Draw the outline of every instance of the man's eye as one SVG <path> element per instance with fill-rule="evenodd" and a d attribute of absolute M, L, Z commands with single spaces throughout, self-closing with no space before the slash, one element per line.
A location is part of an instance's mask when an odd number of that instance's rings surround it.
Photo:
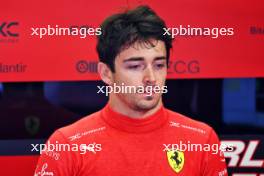
<path fill-rule="evenodd" d="M 156 68 L 160 68 L 158 69 L 163 68 L 165 67 L 165 64 L 156 64 Z"/>
<path fill-rule="evenodd" d="M 133 69 L 131 70 L 136 69 L 142 68 L 141 67 L 141 65 L 131 65 L 127 67 L 129 68 L 127 69 Z"/>

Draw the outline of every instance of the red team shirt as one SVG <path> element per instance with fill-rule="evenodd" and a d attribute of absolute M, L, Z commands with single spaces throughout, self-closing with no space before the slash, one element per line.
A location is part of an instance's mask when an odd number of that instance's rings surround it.
<path fill-rule="evenodd" d="M 205 124 L 191 119 L 175 112 L 169 110 L 162 106 L 157 112 L 143 119 L 134 119 L 116 112 L 107 104 L 103 109 L 80 120 L 73 124 L 55 131 L 46 144 L 46 150 L 41 153 L 34 176 L 54 175 L 55 176 L 177 176 L 226 176 L 227 172 L 224 158 L 221 151 L 217 153 L 211 149 L 214 146 L 220 146 L 218 137 L 212 128 Z M 191 151 L 190 147 L 193 143 L 202 146 L 202 150 Z M 180 147 L 180 144 L 187 146 L 187 148 L 189 143 L 189 150 L 183 148 L 176 150 L 176 146 Z M 55 148 L 53 151 L 52 144 Z"/>

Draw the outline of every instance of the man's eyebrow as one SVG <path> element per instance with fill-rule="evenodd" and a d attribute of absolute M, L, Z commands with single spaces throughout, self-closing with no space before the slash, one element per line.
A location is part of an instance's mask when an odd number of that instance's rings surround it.
<path fill-rule="evenodd" d="M 127 59 L 126 59 L 122 62 L 126 63 L 124 62 L 135 61 L 142 61 L 145 59 L 142 57 L 132 57 Z M 156 57 L 155 56 L 154 61 L 161 60 L 166 60 L 166 57 L 164 56 L 159 56 L 161 57 Z"/>
<path fill-rule="evenodd" d="M 160 60 L 166 60 L 166 57 L 164 56 L 159 56 L 161 57 L 157 57 L 153 60 L 155 61 Z"/>
<path fill-rule="evenodd" d="M 135 61 L 142 61 L 145 59 L 142 57 L 131 57 L 129 58 L 124 60 L 123 62 L 126 63 L 124 62 Z"/>

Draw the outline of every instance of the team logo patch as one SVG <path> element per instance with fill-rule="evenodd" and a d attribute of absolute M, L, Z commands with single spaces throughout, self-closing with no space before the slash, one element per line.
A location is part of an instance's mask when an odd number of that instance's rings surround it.
<path fill-rule="evenodd" d="M 167 157 L 169 164 L 173 170 L 177 173 L 178 173 L 183 169 L 184 163 L 184 153 L 182 151 L 174 150 L 171 150 L 167 151 Z"/>

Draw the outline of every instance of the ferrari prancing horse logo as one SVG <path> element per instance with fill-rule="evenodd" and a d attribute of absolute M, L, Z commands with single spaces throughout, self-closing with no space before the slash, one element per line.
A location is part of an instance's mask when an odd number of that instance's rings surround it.
<path fill-rule="evenodd" d="M 178 173 L 183 169 L 184 163 L 184 153 L 180 151 L 176 150 L 171 150 L 167 151 L 167 157 L 169 164 L 173 170 L 177 173 Z"/>

